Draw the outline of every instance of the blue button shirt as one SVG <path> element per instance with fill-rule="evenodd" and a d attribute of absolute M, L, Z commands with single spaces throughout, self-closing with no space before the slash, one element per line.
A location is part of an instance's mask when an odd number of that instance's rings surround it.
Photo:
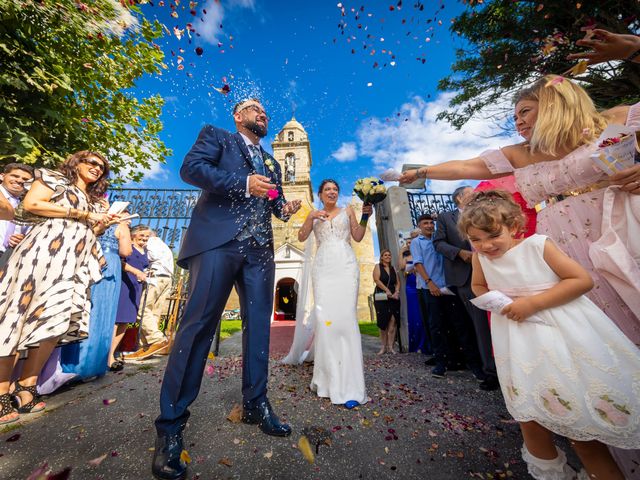
<path fill-rule="evenodd" d="M 414 265 L 422 264 L 424 267 L 428 276 L 438 288 L 442 288 L 446 286 L 444 271 L 444 265 L 443 256 L 436 251 L 431 240 L 422 235 L 420 235 L 412 241 L 410 248 Z M 419 289 L 428 289 L 427 283 L 416 270 L 416 287 Z"/>

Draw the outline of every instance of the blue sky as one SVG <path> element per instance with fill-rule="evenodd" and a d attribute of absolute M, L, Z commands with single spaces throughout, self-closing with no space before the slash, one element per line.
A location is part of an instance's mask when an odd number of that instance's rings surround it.
<path fill-rule="evenodd" d="M 146 16 L 157 18 L 171 33 L 158 42 L 166 54 L 167 69 L 162 76 L 142 79 L 134 91 L 136 95 L 160 94 L 167 100 L 163 113 L 164 130 L 160 135 L 173 152 L 167 163 L 147 174 L 142 187 L 184 187 L 177 173 L 181 162 L 205 122 L 234 131 L 230 110 L 237 100 L 250 96 L 260 96 L 271 117 L 269 135 L 262 142 L 269 149 L 274 136 L 294 112 L 309 134 L 313 158 L 312 176 L 315 188 L 323 178 L 333 177 L 341 184 L 343 193 L 348 193 L 357 177 L 373 175 L 406 162 L 437 163 L 448 159 L 473 157 L 484 149 L 504 144 L 506 139 L 495 139 L 496 127 L 482 121 L 471 122 L 462 132 L 454 131 L 446 123 L 434 121 L 437 113 L 445 108 L 450 95 L 436 91 L 437 81 L 448 74 L 456 49 L 463 43 L 449 32 L 450 20 L 465 8 L 459 1 L 425 1 L 421 11 L 419 2 L 372 2 L 368 4 L 325 0 L 304 2 L 264 0 L 210 0 L 196 3 L 154 0 L 154 4 L 142 7 Z M 452 191 L 456 184 L 446 182 L 430 185 L 433 191 Z M 226 83 L 231 88 L 228 96 L 215 91 Z M 180 40 L 175 36 L 174 27 L 185 30 Z M 186 31 L 188 22 L 194 30 L 189 38 Z"/>

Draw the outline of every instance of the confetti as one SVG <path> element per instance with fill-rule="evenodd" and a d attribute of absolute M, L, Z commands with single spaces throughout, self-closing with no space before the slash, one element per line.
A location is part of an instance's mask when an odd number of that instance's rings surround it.
<path fill-rule="evenodd" d="M 300 451 L 304 457 L 309 463 L 313 464 L 315 460 L 315 457 L 309 441 L 306 436 L 301 436 L 298 442 L 298 447 Z"/>
<path fill-rule="evenodd" d="M 106 453 L 102 455 L 89 461 L 88 462 L 89 465 L 93 466 L 97 466 L 101 464 L 107 457 L 108 456 Z"/>
<path fill-rule="evenodd" d="M 103 399 L 103 405 L 107 406 L 112 404 L 116 402 L 118 400 L 114 398 L 112 399 Z"/>
<path fill-rule="evenodd" d="M 190 464 L 192 460 L 188 452 L 188 451 L 183 449 L 180 455 L 180 459 L 187 464 Z"/>

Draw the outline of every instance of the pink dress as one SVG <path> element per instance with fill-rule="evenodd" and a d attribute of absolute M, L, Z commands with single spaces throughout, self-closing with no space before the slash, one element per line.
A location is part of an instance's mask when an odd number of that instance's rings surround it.
<path fill-rule="evenodd" d="M 587 296 L 636 344 L 640 346 L 640 319 L 634 312 L 640 313 L 640 196 L 621 192 L 618 187 L 612 186 L 568 197 L 541 210 L 537 218 L 537 233 L 546 235 L 553 239 L 564 252 L 588 270 L 594 279 L 595 286 Z M 597 149 L 597 145 L 591 144 L 580 147 L 561 159 L 536 163 L 515 170 L 501 150 L 486 151 L 481 156 L 492 173 L 514 173 L 517 189 L 530 207 L 562 193 L 583 188 L 607 180 L 607 176 L 592 163 L 590 156 Z M 626 125 L 640 131 L 640 103 L 630 107 Z"/>

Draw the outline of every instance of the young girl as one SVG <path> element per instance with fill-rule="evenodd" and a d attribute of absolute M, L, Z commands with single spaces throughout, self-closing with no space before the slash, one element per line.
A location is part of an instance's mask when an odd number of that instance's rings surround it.
<path fill-rule="evenodd" d="M 516 239 L 524 221 L 521 209 L 506 191 L 489 190 L 475 193 L 463 210 L 458 223 L 460 230 L 467 235 L 476 252 L 473 257 L 472 289 L 477 296 L 497 289 L 514 300 L 498 314 L 492 315 L 491 330 L 498 376 L 508 410 L 520 424 L 524 440 L 522 454 L 531 475 L 536 479 L 553 480 L 574 479 L 576 474 L 566 462 L 566 455 L 554 445 L 552 432 L 569 438 L 590 478 L 613 480 L 624 478 L 605 445 L 629 449 L 640 448 L 640 351 L 593 302 L 584 296 L 594 285 L 587 271 L 563 253 L 545 236 L 535 234 L 525 239 Z M 587 478 L 582 470 L 577 478 Z"/>

